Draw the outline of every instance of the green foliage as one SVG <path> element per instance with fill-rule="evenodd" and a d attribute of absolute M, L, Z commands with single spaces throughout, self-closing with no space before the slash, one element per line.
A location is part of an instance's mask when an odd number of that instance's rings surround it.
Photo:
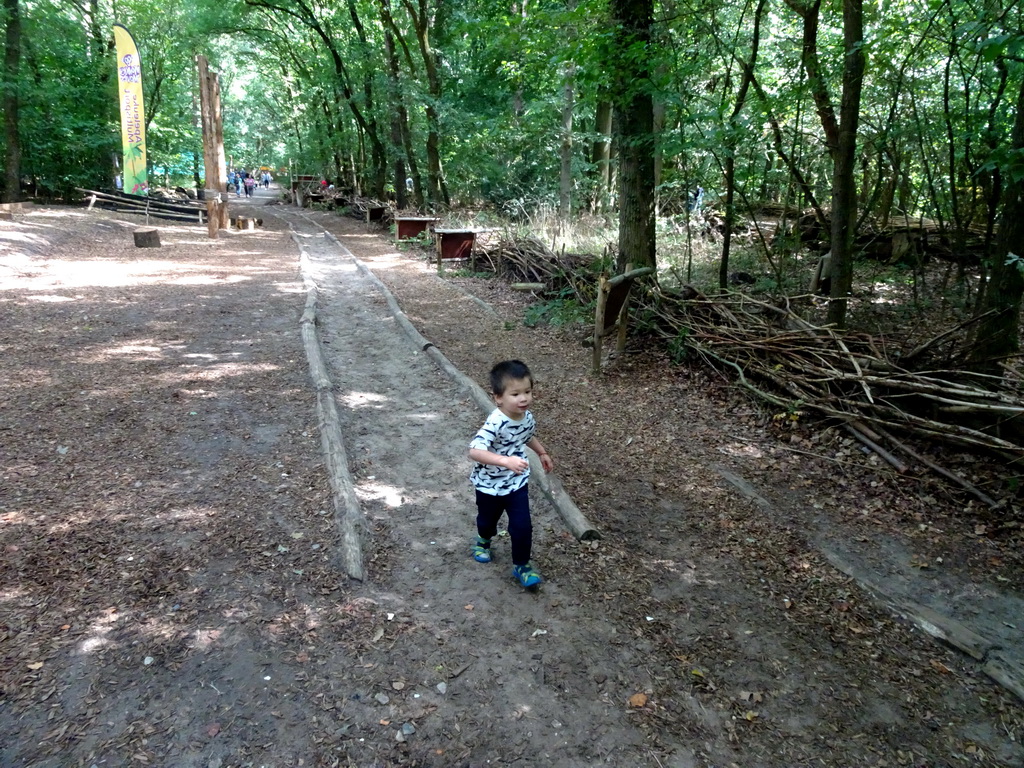
<path fill-rule="evenodd" d="M 429 32 L 440 80 L 440 96 L 431 96 L 410 5 L 391 3 L 399 71 L 397 85 L 388 81 L 381 4 L 367 0 L 310 3 L 296 0 L 117 0 L 117 20 L 132 30 L 142 54 L 150 165 L 167 169 L 169 178 L 189 181 L 192 157 L 202 152 L 196 123 L 195 54 L 204 53 L 221 76 L 226 153 L 232 166 L 288 166 L 346 183 L 356 176 L 367 193 L 374 163 L 372 136 L 384 145 L 389 190 L 395 157 L 415 160 L 421 181 L 426 179 L 427 107 L 438 112 L 441 173 L 458 204 L 495 210 L 525 226 L 545 224 L 545 238 L 565 243 L 564 229 L 547 227 L 557 209 L 566 63 L 573 63 L 572 203 L 578 213 L 600 194 L 594 160 L 596 106 L 612 97 L 618 67 L 642 59 L 651 75 L 621 87 L 649 90 L 663 110 L 659 209 L 665 215 L 685 214 L 687 195 L 698 182 L 707 189 L 707 205 L 722 199 L 721 169 L 728 155 L 736 164 L 738 213 L 744 215 L 745 200 L 762 200 L 807 209 L 809 202 L 775 144 L 772 120 L 779 126 L 781 146 L 826 209 L 830 200 L 832 163 L 801 59 L 801 18 L 786 3 L 769 4 L 761 31 L 756 85 L 733 120 L 741 62 L 750 56 L 751 5 L 691 0 L 660 8 L 651 43 L 618 50 L 606 3 L 595 0 L 516 4 L 426 2 Z M 1024 67 L 1020 8 L 1006 0 L 978 6 L 952 1 L 867 7 L 871 66 L 865 79 L 858 161 L 860 194 L 869 215 L 933 216 L 953 228 L 983 224 L 998 185 L 1024 181 L 1024 154 L 1007 140 Z M 23 171 L 50 192 L 109 185 L 120 143 L 110 46 L 114 4 L 35 0 L 24 3 L 23 56 L 19 80 Z M 693 272 L 698 286 L 715 286 L 721 246 L 665 228 L 658 232 L 659 256 L 670 269 Z M 820 79 L 838 106 L 843 58 L 841 9 L 824 3 L 818 31 Z M 759 245 L 733 241 L 732 268 L 756 275 L 756 288 L 784 290 L 805 265 L 792 262 L 770 270 Z M 399 105 L 407 111 L 408 146 L 392 146 L 390 132 Z M 558 297 L 531 310 L 535 323 L 562 317 Z"/>
<path fill-rule="evenodd" d="M 532 328 L 542 324 L 558 327 L 588 322 L 594 310 L 592 306 L 585 306 L 580 303 L 571 288 L 567 287 L 559 291 L 555 298 L 543 300 L 526 308 L 523 322 L 526 327 Z"/>
<path fill-rule="evenodd" d="M 1020 60 L 1024 57 L 1024 34 L 1014 32 L 1012 33 L 995 35 L 984 40 L 978 44 L 978 51 L 987 61 L 992 62 L 1003 57 Z M 982 27 L 979 31 L 984 31 Z"/>
<path fill-rule="evenodd" d="M 670 340 L 667 347 L 670 360 L 677 365 L 681 364 L 687 360 L 690 353 L 688 342 L 690 334 L 690 330 L 684 327 L 679 329 L 675 337 Z"/>
<path fill-rule="evenodd" d="M 991 171 L 998 170 L 1006 181 L 1013 183 L 1019 183 L 1024 181 L 1024 149 L 1005 146 L 1000 146 L 990 153 L 986 162 L 981 165 L 979 171 Z"/>

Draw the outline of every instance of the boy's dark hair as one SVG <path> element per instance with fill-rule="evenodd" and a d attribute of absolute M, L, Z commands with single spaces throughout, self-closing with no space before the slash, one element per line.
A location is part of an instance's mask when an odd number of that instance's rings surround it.
<path fill-rule="evenodd" d="M 533 385 L 533 377 L 526 364 L 518 360 L 508 360 L 496 364 L 490 371 L 490 380 L 491 390 L 494 395 L 503 395 L 508 381 L 527 378 Z"/>

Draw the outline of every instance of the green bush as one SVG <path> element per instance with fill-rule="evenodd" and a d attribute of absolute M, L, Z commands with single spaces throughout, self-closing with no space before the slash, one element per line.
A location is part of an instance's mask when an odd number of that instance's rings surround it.
<path fill-rule="evenodd" d="M 677 335 L 668 342 L 668 351 L 670 358 L 674 364 L 678 365 L 683 363 L 687 358 L 689 354 L 689 349 L 687 341 L 690 334 L 690 329 L 684 327 L 679 329 Z"/>
<path fill-rule="evenodd" d="M 571 287 L 561 289 L 555 298 L 536 303 L 528 307 L 524 314 L 524 325 L 532 328 L 542 323 L 552 326 L 562 326 L 585 323 L 589 321 L 594 306 L 581 304 L 576 297 Z"/>

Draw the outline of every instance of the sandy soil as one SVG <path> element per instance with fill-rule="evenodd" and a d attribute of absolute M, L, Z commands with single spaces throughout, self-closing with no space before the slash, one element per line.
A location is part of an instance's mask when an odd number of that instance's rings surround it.
<path fill-rule="evenodd" d="M 522 326 L 525 297 L 486 279 L 440 279 L 423 258 L 349 218 L 266 207 L 264 229 L 207 240 L 204 228 L 161 225 L 162 249 L 134 249 L 132 217 L 65 209 L 36 209 L 0 226 L 0 345 L 5 395 L 0 423 L 0 522 L 5 557 L 0 565 L 0 764 L 7 766 L 689 766 L 1018 766 L 1024 763 L 1022 702 L 986 675 L 985 665 L 1020 642 L 1020 529 L 1000 529 L 945 486 L 924 474 L 897 478 L 836 433 L 798 424 L 785 429 L 706 370 L 674 366 L 639 344 L 595 379 L 577 332 Z M 548 581 L 536 594 L 515 586 L 504 541 L 491 565 L 472 562 L 473 512 L 466 446 L 483 415 L 399 330 L 380 293 L 343 251 L 321 234 L 327 227 L 386 283 L 416 326 L 463 371 L 482 384 L 493 361 L 516 355 L 530 363 L 537 378 L 540 433 L 572 498 L 604 534 L 599 542 L 577 543 L 535 488 L 535 562 Z M 319 326 L 362 512 L 365 583 L 345 579 L 299 320 L 304 302 L 297 241 L 306 249 L 319 290 Z M 983 639 L 981 660 L 951 649 L 893 611 L 912 615 L 924 608 Z"/>

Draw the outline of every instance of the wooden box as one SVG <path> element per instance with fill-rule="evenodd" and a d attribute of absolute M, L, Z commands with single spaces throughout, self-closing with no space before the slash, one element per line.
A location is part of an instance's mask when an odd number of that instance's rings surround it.
<path fill-rule="evenodd" d="M 415 238 L 425 231 L 440 219 L 432 217 L 396 217 L 396 239 L 400 241 Z"/>
<path fill-rule="evenodd" d="M 470 258 L 475 240 L 476 230 L 440 229 L 434 229 L 437 240 L 437 250 L 439 260 L 460 259 L 466 259 Z"/>

